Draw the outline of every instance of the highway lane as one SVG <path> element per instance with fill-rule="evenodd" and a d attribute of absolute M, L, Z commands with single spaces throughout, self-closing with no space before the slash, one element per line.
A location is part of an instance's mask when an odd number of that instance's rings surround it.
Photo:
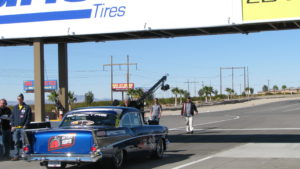
<path fill-rule="evenodd" d="M 168 126 L 170 130 L 170 134 L 169 138 L 171 142 L 168 146 L 168 150 L 165 155 L 165 158 L 160 160 L 154 160 L 144 157 L 128 161 L 125 167 L 129 169 L 151 168 L 168 169 L 172 168 L 176 169 L 183 168 L 202 168 L 209 169 L 222 168 L 226 169 L 257 168 L 299 168 L 298 162 L 300 155 L 296 150 L 300 149 L 300 99 L 293 101 L 287 101 L 275 103 L 234 110 L 218 112 L 201 113 L 194 118 L 195 133 L 193 135 L 187 134 L 184 129 L 184 119 L 179 116 L 164 116 L 160 124 Z M 28 163 L 23 161 L 16 162 L 2 161 L 0 164 L 0 168 L 13 169 L 21 167 L 24 169 L 38 169 L 42 168 L 35 162 Z M 85 169 L 98 168 L 92 164 L 87 166 L 73 167 L 73 169 L 78 168 Z M 274 156 L 279 159 L 274 161 Z M 258 157 L 259 153 L 263 157 Z M 253 156 L 253 151 L 258 152 L 254 154 Z"/>

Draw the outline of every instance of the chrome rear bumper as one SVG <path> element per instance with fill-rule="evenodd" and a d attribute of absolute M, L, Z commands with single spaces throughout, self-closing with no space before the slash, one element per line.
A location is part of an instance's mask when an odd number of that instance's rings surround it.
<path fill-rule="evenodd" d="M 97 155 L 91 154 L 84 154 L 86 155 L 80 154 L 75 154 L 67 153 L 65 154 L 30 154 L 22 155 L 25 160 L 30 161 L 52 161 L 71 162 L 96 162 L 102 158 L 102 153 L 98 153 Z"/>

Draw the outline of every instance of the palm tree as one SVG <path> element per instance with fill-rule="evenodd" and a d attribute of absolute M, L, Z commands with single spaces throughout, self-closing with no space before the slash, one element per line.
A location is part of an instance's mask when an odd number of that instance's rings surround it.
<path fill-rule="evenodd" d="M 273 91 L 276 93 L 279 89 L 280 88 L 276 85 L 273 86 Z"/>
<path fill-rule="evenodd" d="M 182 98 L 185 92 L 184 90 L 180 89 L 179 89 L 180 103 L 181 105 L 182 103 Z"/>
<path fill-rule="evenodd" d="M 188 91 L 184 90 L 183 91 L 183 95 L 185 98 L 190 97 L 190 93 Z"/>
<path fill-rule="evenodd" d="M 268 86 L 266 85 L 265 84 L 262 88 L 263 92 L 268 92 L 269 90 Z"/>
<path fill-rule="evenodd" d="M 210 97 L 210 103 L 212 100 L 212 95 L 214 91 L 213 87 L 210 86 L 208 87 L 209 91 L 208 89 Z"/>
<path fill-rule="evenodd" d="M 177 106 L 177 97 L 179 93 L 179 90 L 181 90 L 177 87 L 173 88 L 171 91 L 175 96 L 175 106 Z"/>
<path fill-rule="evenodd" d="M 75 96 L 74 92 L 69 91 L 68 94 L 68 100 L 69 110 L 72 110 L 72 104 L 74 104 L 77 100 L 76 96 Z"/>
<path fill-rule="evenodd" d="M 88 91 L 90 92 L 85 93 L 85 103 L 90 106 L 92 104 L 94 100 L 94 93 L 93 95 L 92 91 Z"/>
<path fill-rule="evenodd" d="M 229 101 L 230 97 L 234 92 L 234 90 L 230 88 L 226 88 L 226 90 L 225 90 L 228 94 L 228 99 Z"/>
<path fill-rule="evenodd" d="M 49 95 L 48 94 L 48 99 L 49 101 L 54 103 L 58 100 L 59 96 L 58 92 L 56 91 L 51 91 Z"/>
<path fill-rule="evenodd" d="M 54 103 L 55 107 L 55 113 L 58 113 L 58 107 L 56 105 L 59 100 L 59 93 L 56 91 L 51 91 L 49 95 L 48 96 L 48 100 L 53 103 Z"/>
<path fill-rule="evenodd" d="M 247 87 L 246 89 L 245 87 L 245 91 L 248 96 L 250 95 L 250 87 Z"/>
<path fill-rule="evenodd" d="M 213 92 L 214 96 L 218 96 L 219 91 L 217 90 L 213 90 Z"/>
<path fill-rule="evenodd" d="M 286 85 L 282 85 L 282 89 L 285 96 L 285 91 L 287 87 Z"/>
<path fill-rule="evenodd" d="M 249 97 L 250 93 L 252 96 L 254 93 L 254 89 L 249 87 L 248 86 L 245 90 L 245 91 Z"/>
<path fill-rule="evenodd" d="M 213 88 L 208 86 L 205 86 L 201 89 L 203 93 L 204 96 L 205 94 L 205 102 L 208 102 L 208 96 L 210 96 L 210 102 L 211 100 L 211 96 L 213 92 Z"/>
<path fill-rule="evenodd" d="M 198 95 L 201 97 L 205 95 L 203 89 L 201 89 L 198 91 Z"/>
<path fill-rule="evenodd" d="M 142 88 L 137 88 L 135 89 L 129 89 L 127 94 L 132 98 L 137 98 L 141 97 L 144 93 L 144 92 Z"/>
<path fill-rule="evenodd" d="M 250 90 L 250 94 L 253 95 L 254 93 L 254 89 L 252 88 L 248 89 Z"/>

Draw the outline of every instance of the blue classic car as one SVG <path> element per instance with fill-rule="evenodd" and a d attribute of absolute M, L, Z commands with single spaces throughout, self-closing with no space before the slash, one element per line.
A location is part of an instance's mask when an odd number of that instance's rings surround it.
<path fill-rule="evenodd" d="M 162 158 L 168 142 L 167 137 L 168 130 L 167 127 L 158 125 L 148 125 L 144 124 L 141 112 L 138 109 L 126 107 L 89 107 L 74 110 L 66 114 L 58 128 L 54 129 L 32 129 L 26 130 L 25 144 L 22 156 L 29 161 L 41 161 L 40 164 L 49 168 L 64 168 L 68 164 L 97 163 L 104 159 L 109 160 L 114 168 L 119 168 L 123 167 L 126 158 L 132 155 L 146 152 L 155 158 Z"/>

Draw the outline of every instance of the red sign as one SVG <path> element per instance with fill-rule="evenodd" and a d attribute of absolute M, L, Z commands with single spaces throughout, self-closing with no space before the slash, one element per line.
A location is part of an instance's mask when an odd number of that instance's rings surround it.
<path fill-rule="evenodd" d="M 134 83 L 129 83 L 129 88 L 127 83 L 114 83 L 112 86 L 113 90 L 116 91 L 127 91 L 129 89 L 134 89 Z"/>
<path fill-rule="evenodd" d="M 45 92 L 49 92 L 57 90 L 57 80 L 47 80 L 45 81 L 44 82 L 44 88 Z M 32 80 L 28 80 L 30 81 L 24 81 L 24 86 L 23 84 L 24 89 L 27 93 L 31 93 L 34 92 L 34 81 Z"/>

